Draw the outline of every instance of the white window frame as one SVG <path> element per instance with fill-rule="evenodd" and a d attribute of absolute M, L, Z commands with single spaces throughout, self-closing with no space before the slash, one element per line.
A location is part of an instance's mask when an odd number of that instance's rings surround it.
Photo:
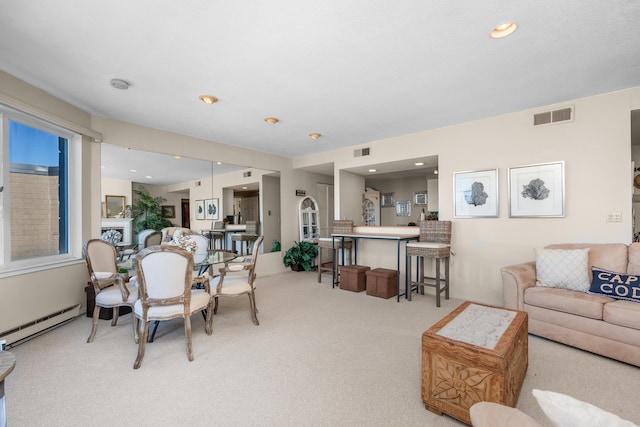
<path fill-rule="evenodd" d="M 53 124 L 45 120 L 21 112 L 4 105 L 0 105 L 0 165 L 3 190 L 0 195 L 0 278 L 28 272 L 52 268 L 78 261 L 81 257 L 82 200 L 81 195 L 82 153 L 82 136 L 77 133 Z M 9 182 L 10 169 L 9 164 L 8 123 L 9 119 L 63 137 L 68 140 L 67 167 L 68 179 L 67 183 L 68 205 L 68 250 L 66 254 L 62 254 L 11 261 L 10 224 L 10 212 L 9 205 L 11 198 L 10 189 L 4 184 Z"/>

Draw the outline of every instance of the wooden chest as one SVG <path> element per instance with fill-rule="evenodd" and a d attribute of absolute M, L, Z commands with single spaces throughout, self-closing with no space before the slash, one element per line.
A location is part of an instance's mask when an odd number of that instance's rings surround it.
<path fill-rule="evenodd" d="M 515 408 L 528 366 L 528 318 L 525 312 L 466 302 L 424 332 L 422 338 L 422 398 L 426 408 L 439 415 L 447 414 L 470 425 L 469 408 L 475 403 L 481 401 L 496 402 Z"/>

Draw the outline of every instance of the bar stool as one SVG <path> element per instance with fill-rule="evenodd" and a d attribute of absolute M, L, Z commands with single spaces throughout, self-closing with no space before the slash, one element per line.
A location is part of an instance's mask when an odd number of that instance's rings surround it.
<path fill-rule="evenodd" d="M 213 227 L 211 239 L 211 249 L 217 249 L 218 247 L 217 242 L 219 242 L 219 249 L 226 250 L 225 234 L 226 234 L 225 230 L 225 226 L 223 221 L 215 221 Z"/>
<path fill-rule="evenodd" d="M 445 291 L 445 299 L 449 300 L 449 290 L 450 286 L 449 271 L 449 263 L 451 252 L 451 221 L 420 221 L 420 234 L 419 241 L 407 243 L 406 249 L 407 265 L 407 278 L 408 286 L 406 290 L 407 297 L 411 302 L 413 289 L 414 285 L 423 295 L 425 286 L 435 287 L 436 297 L 436 306 L 440 308 L 440 294 Z M 435 277 L 425 277 L 424 272 L 424 267 L 426 258 L 433 258 L 435 261 Z M 413 256 L 417 256 L 417 281 L 412 281 L 411 274 L 411 260 Z M 442 263 L 444 263 L 444 278 L 441 278 L 440 268 Z M 444 287 L 440 286 L 442 281 L 444 281 Z"/>
<path fill-rule="evenodd" d="M 246 221 L 246 227 L 245 232 L 241 233 L 235 233 L 231 235 L 231 239 L 233 248 L 233 252 L 236 252 L 236 242 L 240 242 L 240 255 L 250 255 L 250 246 L 258 237 L 258 226 L 256 221 Z M 242 249 L 244 244 L 244 250 Z"/>
<path fill-rule="evenodd" d="M 318 241 L 318 283 L 321 283 L 321 276 L 323 272 L 327 272 L 331 273 L 334 286 L 339 281 L 337 280 L 339 273 L 338 267 L 339 263 L 339 254 L 340 250 L 348 250 L 348 256 L 345 262 L 348 261 L 348 265 L 351 265 L 351 259 L 353 243 L 351 239 L 344 239 L 344 249 L 342 245 L 342 238 L 333 240 L 332 236 L 327 238 L 320 238 Z M 332 233 L 351 233 L 353 230 L 353 220 L 334 220 L 332 229 Z M 332 256 L 331 267 L 324 267 L 322 260 L 323 251 L 330 250 Z"/>

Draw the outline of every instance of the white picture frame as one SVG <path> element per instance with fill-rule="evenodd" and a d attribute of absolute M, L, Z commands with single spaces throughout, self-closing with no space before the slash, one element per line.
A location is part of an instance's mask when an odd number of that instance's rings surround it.
<path fill-rule="evenodd" d="M 498 179 L 498 169 L 486 169 L 484 170 L 479 170 L 455 172 L 453 175 L 454 199 L 454 218 L 495 218 L 499 216 Z"/>
<path fill-rule="evenodd" d="M 509 217 L 520 217 L 565 217 L 565 192 L 564 161 L 553 162 L 514 167 L 508 169 Z"/>
<path fill-rule="evenodd" d="M 205 220 L 215 220 L 219 219 L 219 198 L 213 198 L 211 199 L 205 199 Z"/>
<path fill-rule="evenodd" d="M 204 220 L 205 218 L 205 201 L 203 200 L 196 200 L 196 219 L 199 220 Z"/>

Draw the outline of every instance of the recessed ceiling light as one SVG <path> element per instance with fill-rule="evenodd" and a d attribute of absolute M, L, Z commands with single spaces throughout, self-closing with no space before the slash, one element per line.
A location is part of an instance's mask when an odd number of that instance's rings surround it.
<path fill-rule="evenodd" d="M 149 175 L 145 176 L 145 178 L 150 179 L 153 177 L 151 176 L 147 176 Z"/>
<path fill-rule="evenodd" d="M 317 133 L 312 133 L 308 135 L 310 138 L 315 140 L 321 137 L 321 134 Z"/>
<path fill-rule="evenodd" d="M 174 157 L 175 159 L 179 159 L 182 157 L 179 155 L 175 155 Z"/>
<path fill-rule="evenodd" d="M 130 84 L 124 80 L 115 78 L 110 80 L 110 85 L 116 89 L 125 90 L 129 88 Z"/>
<path fill-rule="evenodd" d="M 422 162 L 417 162 L 416 161 L 415 166 L 422 166 L 425 164 Z"/>
<path fill-rule="evenodd" d="M 376 172 L 376 169 L 370 169 L 367 171 L 371 173 Z"/>
<path fill-rule="evenodd" d="M 493 28 L 490 34 L 491 38 L 502 38 L 507 36 L 513 33 L 517 29 L 517 25 L 513 22 L 505 22 Z"/>
<path fill-rule="evenodd" d="M 436 175 L 438 175 L 439 171 L 438 173 L 438 169 L 435 169 L 433 173 Z"/>
<path fill-rule="evenodd" d="M 217 97 L 210 95 L 202 95 L 198 97 L 200 98 L 199 99 L 206 104 L 211 105 L 218 102 L 219 101 Z"/>
<path fill-rule="evenodd" d="M 264 119 L 265 122 L 269 124 L 275 124 L 279 122 L 279 119 L 278 119 L 274 117 L 268 117 Z"/>
<path fill-rule="evenodd" d="M 248 187 L 244 186 L 241 188 L 244 190 L 248 189 Z"/>
<path fill-rule="evenodd" d="M 221 162 L 217 162 L 218 165 L 221 165 L 223 163 Z"/>
<path fill-rule="evenodd" d="M 136 172 L 138 171 L 134 169 L 130 169 L 130 172 Z"/>

